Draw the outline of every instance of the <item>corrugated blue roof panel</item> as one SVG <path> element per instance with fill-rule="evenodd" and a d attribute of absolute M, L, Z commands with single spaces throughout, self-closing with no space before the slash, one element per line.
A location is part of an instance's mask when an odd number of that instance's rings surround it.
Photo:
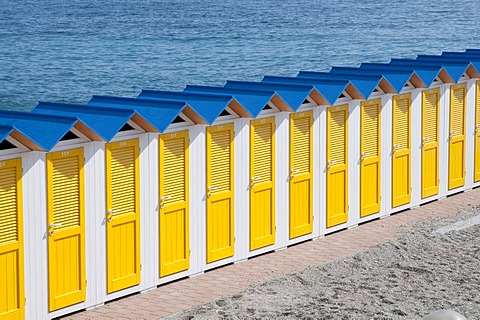
<path fill-rule="evenodd" d="M 313 78 L 325 80 L 346 80 L 350 82 L 367 100 L 374 91 L 380 84 L 382 77 L 377 76 L 349 75 L 347 76 L 345 75 L 322 72 L 300 71 L 298 75 L 299 78 Z"/>
<path fill-rule="evenodd" d="M 466 49 L 465 52 L 467 53 L 480 54 L 480 49 Z"/>
<path fill-rule="evenodd" d="M 78 120 L 77 118 L 51 115 L 43 115 L 23 112 L 7 111 L 0 111 L 0 125 L 9 125 L 20 132 L 29 139 L 44 150 L 49 151 L 74 127 Z"/>
<path fill-rule="evenodd" d="M 152 125 L 157 131 L 164 132 L 172 122 L 182 111 L 186 105 L 184 102 L 172 101 L 168 101 L 164 102 L 133 98 L 116 97 L 108 96 L 98 96 L 94 95 L 92 99 L 86 104 L 89 106 L 118 109 L 119 108 L 127 109 L 138 114 Z"/>
<path fill-rule="evenodd" d="M 294 85 L 274 84 L 262 82 L 233 81 L 232 81 L 227 81 L 224 88 L 241 89 L 250 89 L 252 90 L 257 89 L 272 90 L 280 96 L 289 106 L 292 111 L 297 111 L 299 108 L 311 93 L 313 89 L 311 85 Z"/>
<path fill-rule="evenodd" d="M 417 66 L 419 65 L 413 66 L 393 65 L 389 64 L 379 63 L 363 63 L 360 65 L 360 69 L 371 70 L 378 70 L 383 71 L 381 70 L 398 71 L 411 71 L 415 73 L 423 83 L 427 88 L 433 83 L 435 79 L 439 74 L 442 69 L 441 67 L 437 67 Z"/>
<path fill-rule="evenodd" d="M 199 94 L 184 92 L 163 91 L 151 90 L 143 90 L 137 98 L 139 99 L 169 102 L 186 103 L 209 124 L 212 124 L 230 103 L 234 98 L 226 94 L 225 96 L 209 94 Z"/>
<path fill-rule="evenodd" d="M 448 74 L 454 83 L 458 81 L 468 69 L 468 64 L 464 64 L 448 63 L 439 61 L 437 62 L 424 61 L 409 59 L 392 59 L 390 63 L 391 65 L 414 66 L 416 65 L 423 66 L 442 67 Z"/>
<path fill-rule="evenodd" d="M 88 126 L 106 141 L 110 141 L 131 118 L 135 113 L 132 109 L 112 108 L 105 108 L 82 105 L 69 104 L 45 102 L 40 102 L 32 111 L 33 113 L 51 115 L 59 115 L 72 117 L 76 117 Z"/>
<path fill-rule="evenodd" d="M 401 91 L 405 86 L 414 74 L 413 71 L 399 71 L 377 70 L 370 70 L 358 68 L 346 67 L 332 67 L 330 73 L 334 74 L 351 75 L 356 75 L 377 76 L 382 77 L 394 88 L 397 93 Z"/>
<path fill-rule="evenodd" d="M 296 85 L 301 84 L 306 85 L 310 85 L 317 90 L 330 105 L 332 105 L 337 101 L 348 86 L 350 82 L 343 80 L 325 80 L 313 78 L 286 77 L 276 76 L 265 76 L 262 81 L 262 83 L 283 84 L 289 84 Z"/>
<path fill-rule="evenodd" d="M 480 56 L 475 58 L 476 57 L 466 56 L 466 55 L 450 57 L 441 56 L 423 55 L 418 55 L 417 60 L 422 61 L 437 62 L 441 61 L 443 63 L 456 64 L 460 65 L 465 64 L 471 64 L 471 65 L 475 70 L 475 75 L 478 75 L 480 71 Z M 468 70 L 467 68 L 467 72 L 468 74 Z"/>
<path fill-rule="evenodd" d="M 8 125 L 0 125 L 0 142 L 2 142 L 11 134 L 14 129 L 12 126 Z"/>
<path fill-rule="evenodd" d="M 441 57 L 449 58 L 468 59 L 472 59 L 476 61 L 480 58 L 480 51 L 479 53 L 475 53 L 471 52 L 472 53 L 462 52 L 443 52 L 441 55 Z"/>
<path fill-rule="evenodd" d="M 266 90 L 244 89 L 240 89 L 221 87 L 209 86 L 191 85 L 187 85 L 184 91 L 190 93 L 211 94 L 221 96 L 228 96 L 232 97 L 240 103 L 247 111 L 251 117 L 256 118 L 267 104 L 275 96 L 275 92 L 271 90 Z"/>

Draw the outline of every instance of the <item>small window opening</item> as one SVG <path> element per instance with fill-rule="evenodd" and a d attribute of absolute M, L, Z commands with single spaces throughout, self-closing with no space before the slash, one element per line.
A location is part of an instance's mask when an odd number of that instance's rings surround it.
<path fill-rule="evenodd" d="M 346 98 L 347 96 L 343 93 L 341 93 L 339 97 L 340 98 Z"/>
<path fill-rule="evenodd" d="M 0 150 L 4 150 L 13 149 L 17 147 L 8 141 L 6 140 L 5 140 L 0 143 Z"/>
<path fill-rule="evenodd" d="M 406 83 L 404 86 L 404 88 L 407 87 L 409 87 L 409 83 Z"/>
<path fill-rule="evenodd" d="M 72 132 L 70 131 L 68 132 L 62 137 L 61 141 L 71 140 L 80 138 Z"/>
<path fill-rule="evenodd" d="M 307 99 L 306 99 L 301 103 L 303 104 L 307 104 L 312 103 Z"/>
<path fill-rule="evenodd" d="M 172 125 L 174 123 L 182 123 L 187 122 L 179 116 L 178 116 L 172 121 Z"/>
<path fill-rule="evenodd" d="M 272 108 L 270 105 L 266 104 L 263 108 L 263 110 L 271 110 Z"/>
<path fill-rule="evenodd" d="M 219 116 L 230 116 L 231 115 L 225 108 L 220 114 Z"/>
<path fill-rule="evenodd" d="M 375 88 L 373 92 L 375 93 L 380 91 L 377 89 L 379 88 Z"/>
<path fill-rule="evenodd" d="M 133 128 L 130 124 L 126 123 L 125 123 L 119 131 L 121 132 L 124 131 L 135 130 L 135 128 Z"/>

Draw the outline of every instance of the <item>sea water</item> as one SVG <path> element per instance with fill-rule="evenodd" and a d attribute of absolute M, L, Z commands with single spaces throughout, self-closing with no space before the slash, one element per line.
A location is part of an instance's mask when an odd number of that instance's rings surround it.
<path fill-rule="evenodd" d="M 388 62 L 390 58 L 414 58 L 418 54 L 438 54 L 442 51 L 457 51 L 480 46 L 480 0 L 442 0 L 430 1 L 408 0 L 382 1 L 358 0 L 172 0 L 68 0 L 0 0 L 0 109 L 30 110 L 40 101 L 85 103 L 95 94 L 134 97 L 143 89 L 182 90 L 186 84 L 223 85 L 226 79 L 258 81 L 265 75 L 295 76 L 299 70 L 328 71 L 332 65 L 355 66 L 362 62 Z"/>

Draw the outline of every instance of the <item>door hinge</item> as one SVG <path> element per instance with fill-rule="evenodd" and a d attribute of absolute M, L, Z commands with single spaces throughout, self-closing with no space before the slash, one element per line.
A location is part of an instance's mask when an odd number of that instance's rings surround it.
<path fill-rule="evenodd" d="M 140 264 L 140 271 L 142 271 L 142 264 Z"/>
<path fill-rule="evenodd" d="M 189 250 L 189 256 L 191 256 L 191 250 Z"/>
<path fill-rule="evenodd" d="M 88 280 L 85 280 L 85 286 L 86 288 L 88 284 Z"/>
<path fill-rule="evenodd" d="M 234 243 L 236 243 L 236 238 L 234 237 L 233 241 L 234 239 Z"/>
<path fill-rule="evenodd" d="M 27 298 L 25 296 L 24 301 L 24 305 L 28 304 L 27 303 Z"/>

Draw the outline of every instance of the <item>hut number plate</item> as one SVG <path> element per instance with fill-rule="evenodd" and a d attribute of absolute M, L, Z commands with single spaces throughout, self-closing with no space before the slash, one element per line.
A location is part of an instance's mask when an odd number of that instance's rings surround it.
<path fill-rule="evenodd" d="M 6 165 L 5 162 L 0 162 L 0 168 L 3 167 L 7 166 Z"/>
<path fill-rule="evenodd" d="M 61 154 L 62 157 L 66 157 L 70 155 L 70 152 L 68 151 L 63 151 Z"/>
<path fill-rule="evenodd" d="M 127 142 L 125 141 L 123 141 L 119 143 L 120 148 L 121 147 L 123 147 L 127 146 Z"/>

